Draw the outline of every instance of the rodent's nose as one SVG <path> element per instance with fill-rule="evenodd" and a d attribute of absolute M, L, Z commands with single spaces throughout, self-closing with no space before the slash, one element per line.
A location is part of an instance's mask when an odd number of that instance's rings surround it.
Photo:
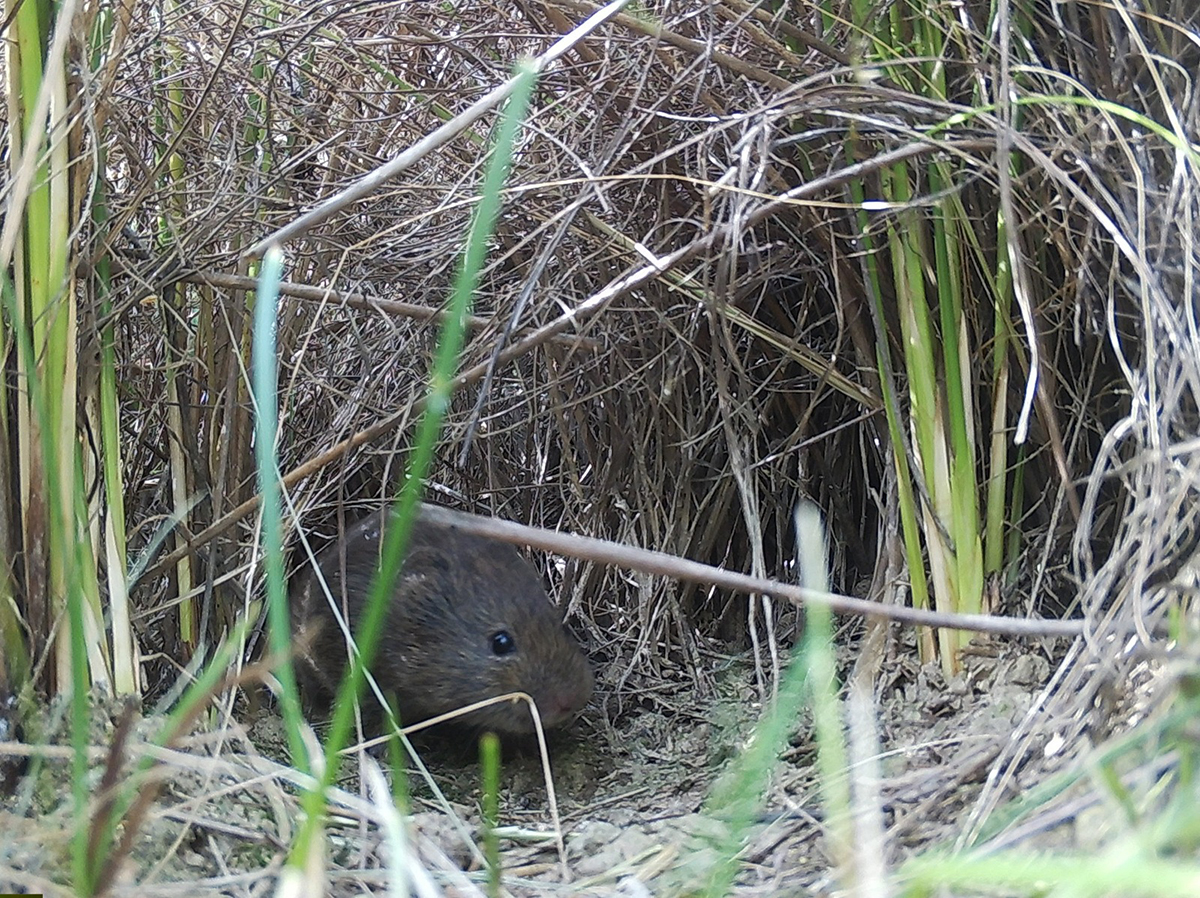
<path fill-rule="evenodd" d="M 548 729 L 553 729 L 566 723 L 586 706 L 591 695 L 582 695 L 567 688 L 552 689 L 538 700 L 538 712 L 541 716 L 541 723 Z"/>
<path fill-rule="evenodd" d="M 539 702 L 539 712 L 542 718 L 543 725 L 547 728 L 556 728 L 568 722 L 577 712 L 581 706 L 564 696 L 557 696 L 546 702 L 544 706 Z"/>
<path fill-rule="evenodd" d="M 550 689 L 538 702 L 538 707 L 544 726 L 551 728 L 560 726 L 570 721 L 586 704 L 591 697 L 592 685 L 589 678 L 586 689 L 580 686 L 573 689 L 565 686 Z"/>

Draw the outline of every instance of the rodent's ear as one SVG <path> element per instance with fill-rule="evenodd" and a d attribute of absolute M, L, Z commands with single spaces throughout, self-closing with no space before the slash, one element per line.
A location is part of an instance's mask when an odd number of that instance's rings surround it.
<path fill-rule="evenodd" d="M 426 575 L 445 576 L 451 572 L 454 562 L 450 554 L 441 547 L 424 544 L 418 544 L 410 547 L 404 563 L 404 569 L 409 573 Z"/>

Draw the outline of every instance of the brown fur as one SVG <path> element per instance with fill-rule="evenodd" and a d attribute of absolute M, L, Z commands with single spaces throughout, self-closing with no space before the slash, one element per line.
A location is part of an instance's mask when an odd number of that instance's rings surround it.
<path fill-rule="evenodd" d="M 534 698 L 545 726 L 559 726 L 571 720 L 591 696 L 594 680 L 586 659 L 564 628 L 532 565 L 512 546 L 418 519 L 411 534 L 408 554 L 390 600 L 372 670 L 385 694 L 393 692 L 402 724 L 414 723 L 483 699 L 515 691 L 524 691 Z M 310 567 L 294 579 L 291 600 L 293 632 L 307 649 L 297 661 L 297 674 L 306 703 L 327 706 L 346 667 L 347 644 L 316 573 Z M 385 512 L 362 519 L 316 558 L 334 601 L 347 613 L 352 630 L 357 626 L 378 566 Z M 463 717 L 463 723 L 504 734 L 527 734 L 534 728 L 526 705 L 504 702 Z"/>

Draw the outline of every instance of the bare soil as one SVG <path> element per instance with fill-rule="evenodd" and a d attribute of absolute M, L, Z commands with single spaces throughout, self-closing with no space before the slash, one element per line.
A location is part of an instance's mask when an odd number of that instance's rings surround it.
<path fill-rule="evenodd" d="M 751 737 L 760 711 L 750 659 L 713 655 L 713 694 L 682 687 L 647 700 L 619 702 L 603 685 L 593 707 L 566 732 L 552 734 L 549 745 L 566 856 L 565 872 L 559 858 L 539 755 L 528 746 L 506 746 L 500 799 L 501 851 L 505 884 L 512 894 L 676 895 L 701 887 L 729 838 L 722 822 L 705 811 L 711 786 Z M 947 683 L 938 667 L 899 660 L 886 670 L 876 704 L 877 753 L 855 768 L 857 827 L 875 821 L 884 834 L 882 858 L 890 868 L 915 852 L 958 844 L 974 829 L 985 787 L 1015 734 L 1037 731 L 1029 724 L 1053 668 L 1047 649 L 996 642 L 977 646 L 961 675 Z M 272 887 L 299 818 L 295 774 L 285 766 L 278 719 L 270 707 L 261 707 L 251 719 L 196 733 L 176 750 L 152 752 L 143 741 L 162 721 L 143 720 L 126 752 L 122 780 L 127 786 L 161 778 L 161 787 L 118 878 L 117 894 L 250 894 Z M 821 894 L 833 888 L 832 866 L 823 832 L 824 807 L 817 785 L 811 723 L 803 714 L 771 779 L 761 811 L 743 837 L 735 884 L 740 895 L 806 888 Z M 435 879 L 467 893 L 482 881 L 478 774 L 472 741 L 454 732 L 418 738 L 416 751 L 430 772 L 428 781 L 410 768 L 412 850 Z M 69 754 L 63 748 L 2 802 L 0 876 L 4 888 L 59 892 L 53 884 L 69 881 L 69 846 L 76 819 L 71 798 Z M 381 823 L 390 799 L 363 788 L 362 764 L 375 767 L 377 752 L 348 759 L 333 797 L 326 830 L 329 895 L 354 895 L 386 888 L 387 826 Z M 1054 759 L 1050 734 L 1037 735 L 1046 765 L 1030 763 L 988 798 L 989 809 L 1042 780 Z M 97 705 L 92 776 L 98 783 L 118 709 Z M 1070 818 L 1042 836 L 1064 846 L 1080 841 Z M 150 774 L 135 773 L 138 759 L 158 758 Z M 843 674 L 849 676 L 854 653 L 843 651 Z M 60 715 L 47 726 L 64 731 Z"/>

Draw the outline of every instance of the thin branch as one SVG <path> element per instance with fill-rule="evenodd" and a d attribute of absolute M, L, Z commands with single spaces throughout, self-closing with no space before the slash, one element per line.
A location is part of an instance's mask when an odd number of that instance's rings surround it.
<path fill-rule="evenodd" d="M 904 624 L 940 627 L 1025 637 L 1078 636 L 1083 632 L 1083 622 L 1078 620 L 1039 620 L 975 614 L 944 613 L 881 603 L 754 577 L 656 551 L 480 516 L 424 504 L 422 517 L 440 525 L 457 527 L 465 532 L 514 544 L 530 546 L 547 551 L 695 583 L 708 584 L 740 592 L 769 595 L 798 605 L 821 604 L 835 612 L 889 620 Z"/>

